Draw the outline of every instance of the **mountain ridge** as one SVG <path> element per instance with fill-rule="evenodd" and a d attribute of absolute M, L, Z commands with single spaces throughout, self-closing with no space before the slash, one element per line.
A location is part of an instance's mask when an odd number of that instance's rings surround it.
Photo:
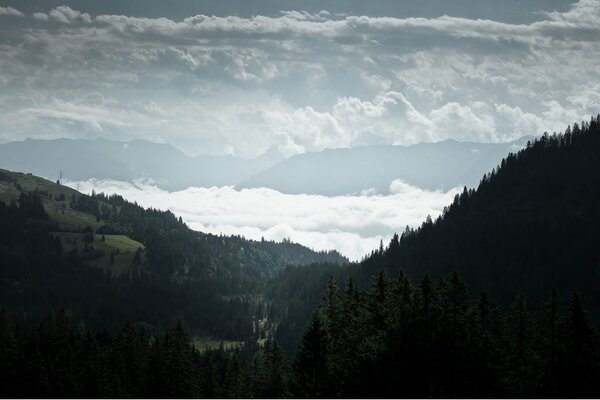
<path fill-rule="evenodd" d="M 378 194 L 390 194 L 390 184 L 397 179 L 426 190 L 442 190 L 446 191 L 458 186 L 475 186 L 481 175 L 495 167 L 507 153 L 523 147 L 533 136 L 526 136 L 511 142 L 499 143 L 461 142 L 450 139 L 444 141 L 431 143 L 421 143 L 409 146 L 393 145 L 373 145 L 348 148 L 327 149 L 320 152 L 304 153 L 290 157 L 236 185 L 236 189 L 266 187 L 290 194 L 319 194 L 331 196 L 356 194 L 373 188 Z"/>
<path fill-rule="evenodd" d="M 193 231 L 171 212 L 142 207 L 116 195 L 95 194 L 85 195 L 69 187 L 29 174 L 0 170 L 0 275 L 0 305 L 12 310 L 20 310 L 38 316 L 62 307 L 72 310 L 73 315 L 89 326 L 111 329 L 127 322 L 138 322 L 159 330 L 176 320 L 181 320 L 196 335 L 245 340 L 251 336 L 253 318 L 264 318 L 264 304 L 260 294 L 267 279 L 286 266 L 319 263 L 330 263 L 341 267 L 349 261 L 335 251 L 319 252 L 289 241 L 280 242 L 247 240 L 240 236 L 222 236 Z"/>
<path fill-rule="evenodd" d="M 127 142 L 115 141 L 104 138 L 88 139 L 59 139 L 47 140 L 27 139 L 23 141 L 0 144 L 0 167 L 31 172 L 35 175 L 58 178 L 60 171 L 71 181 L 94 179 L 109 179 L 131 182 L 144 177 L 164 190 L 177 191 L 192 187 L 233 186 L 237 189 L 264 187 L 291 194 L 317 194 L 330 196 L 353 194 L 372 189 L 379 194 L 387 194 L 392 181 L 399 179 L 414 186 L 429 190 L 448 190 L 457 186 L 473 186 L 481 175 L 492 168 L 510 151 L 524 146 L 529 136 L 512 142 L 500 143 L 461 142 L 450 139 L 440 142 L 415 144 L 411 146 L 389 145 L 374 145 L 332 149 L 295 155 L 285 159 L 274 146 L 258 157 L 248 160 L 230 156 L 189 156 L 169 143 L 156 143 L 138 139 Z"/>
<path fill-rule="evenodd" d="M 202 156 L 190 157 L 173 145 L 166 143 L 157 143 L 139 139 L 128 141 L 117 141 L 104 138 L 88 139 L 63 139 L 42 140 L 29 138 L 22 141 L 0 144 L 0 168 L 30 172 L 35 175 L 58 178 L 61 171 L 68 180 L 106 179 L 132 181 L 142 178 L 149 178 L 161 188 L 171 191 L 183 190 L 191 186 L 221 186 L 232 185 L 274 164 L 283 157 L 278 153 L 268 152 L 256 158 L 248 160 L 230 156 Z"/>

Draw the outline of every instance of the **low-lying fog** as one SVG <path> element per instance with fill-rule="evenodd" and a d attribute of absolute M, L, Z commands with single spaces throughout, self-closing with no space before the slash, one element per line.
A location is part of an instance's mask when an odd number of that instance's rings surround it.
<path fill-rule="evenodd" d="M 394 232 L 401 233 L 407 225 L 413 227 L 420 225 L 429 214 L 434 219 L 461 189 L 457 188 L 447 192 L 435 191 L 426 191 L 397 180 L 390 185 L 390 195 L 375 195 L 365 192 L 360 195 L 327 197 L 319 195 L 292 195 L 265 188 L 236 190 L 231 187 L 191 188 L 176 192 L 169 192 L 147 183 L 130 183 L 107 180 L 89 180 L 77 182 L 64 182 L 70 186 L 88 194 L 93 190 L 110 194 L 116 193 L 143 206 L 172 211 L 176 215 L 182 217 L 192 229 L 217 234 L 238 235 L 257 240 L 264 239 L 280 241 L 287 238 L 316 250 L 337 250 L 352 260 L 357 260 L 378 247 L 381 238 L 386 244 Z"/>

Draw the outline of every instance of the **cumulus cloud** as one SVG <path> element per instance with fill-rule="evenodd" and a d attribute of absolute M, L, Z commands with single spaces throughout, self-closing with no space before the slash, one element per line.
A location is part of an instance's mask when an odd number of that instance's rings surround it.
<path fill-rule="evenodd" d="M 73 9 L 67 6 L 60 6 L 51 10 L 48 14 L 49 19 L 58 22 L 66 24 L 76 21 L 81 21 L 87 23 L 91 23 L 92 21 L 91 17 L 88 13 L 84 13 Z"/>
<path fill-rule="evenodd" d="M 48 14 L 40 12 L 36 12 L 33 14 L 33 18 L 37 20 L 43 21 L 47 21 L 49 19 Z"/>
<path fill-rule="evenodd" d="M 18 10 L 12 7 L 6 7 L 0 6 L 0 15 L 17 16 L 24 16 L 24 14 Z"/>
<path fill-rule="evenodd" d="M 192 154 L 234 154 L 252 158 L 274 145 L 287 154 L 368 143 L 408 144 L 448 139 L 487 141 L 509 141 L 519 136 L 564 129 L 567 125 L 599 111 L 600 13 L 596 0 L 580 0 L 565 11 L 541 14 L 538 21 L 518 24 L 491 20 L 444 16 L 435 18 L 391 18 L 287 11 L 271 16 L 191 16 L 179 20 L 118 15 L 94 15 L 62 5 L 33 17 L 57 22 L 32 29 L 24 23 L 20 36 L 0 45 L 1 92 L 0 97 L 0 133 L 5 140 L 29 137 L 89 136 L 99 132 L 113 138 L 159 138 L 185 149 Z M 89 106 L 81 101 L 91 93 L 100 93 L 111 102 Z"/>
<path fill-rule="evenodd" d="M 600 3 L 596 0 L 579 0 L 571 9 L 565 12 L 556 12 L 556 11 L 547 13 L 552 22 L 545 22 L 540 25 L 546 25 L 556 23 L 573 27 L 574 26 L 585 26 L 597 28 L 600 26 L 600 22 L 597 17 L 600 13 Z"/>
<path fill-rule="evenodd" d="M 181 217 L 194 229 L 215 234 L 240 235 L 253 239 L 281 240 L 287 238 L 318 250 L 336 249 L 353 260 L 357 260 L 377 248 L 380 240 L 388 241 L 393 233 L 403 231 L 407 225 L 415 227 L 421 224 L 429 214 L 433 217 L 439 215 L 444 206 L 451 202 L 458 189 L 447 192 L 428 192 L 397 180 L 391 183 L 391 195 L 385 196 L 366 195 L 329 197 L 316 195 L 288 195 L 267 188 L 236 190 L 230 187 L 190 188 L 183 191 L 170 193 L 151 185 L 140 182 L 134 184 L 114 181 L 91 180 L 80 182 L 67 182 L 68 185 L 86 193 L 96 192 L 117 193 L 143 206 L 169 210 Z"/>

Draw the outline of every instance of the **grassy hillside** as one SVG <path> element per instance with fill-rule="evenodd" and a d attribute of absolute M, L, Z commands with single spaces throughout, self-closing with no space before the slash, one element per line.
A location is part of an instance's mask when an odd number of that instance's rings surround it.
<path fill-rule="evenodd" d="M 109 271 L 114 274 L 119 274 L 127 270 L 133 263 L 137 249 L 144 250 L 143 244 L 124 235 L 103 235 L 95 234 L 92 241 L 86 241 L 84 233 L 64 232 L 55 232 L 54 235 L 60 239 L 63 247 L 66 251 L 81 250 L 86 248 L 86 246 L 90 249 L 89 256 L 85 261 L 88 265 L 104 269 Z"/>
<path fill-rule="evenodd" d="M 66 197 L 69 197 L 73 195 L 80 195 L 80 193 L 73 189 L 34 175 L 27 173 L 16 172 L 0 169 L 0 186 L 3 190 L 7 190 L 12 195 L 18 195 L 22 191 L 42 191 L 46 192 L 50 195 L 58 197 L 62 194 Z"/>
<path fill-rule="evenodd" d="M 83 258 L 86 265 L 101 268 L 116 274 L 120 273 L 131 265 L 135 254 L 138 248 L 143 250 L 143 244 L 125 235 L 94 235 L 94 240 L 86 243 L 82 232 L 87 226 L 96 231 L 104 226 L 106 222 L 91 214 L 73 208 L 72 201 L 84 195 L 69 187 L 29 174 L 9 171 L 0 169 L 0 201 L 7 203 L 14 201 L 18 202 L 21 193 L 26 192 L 41 193 L 44 209 L 54 224 L 53 234 L 60 239 L 64 249 L 68 251 L 90 249 Z"/>
<path fill-rule="evenodd" d="M 264 320 L 272 305 L 265 302 L 264 292 L 267 279 L 287 266 L 314 263 L 316 268 L 324 268 L 321 263 L 346 264 L 347 260 L 336 252 L 316 252 L 303 246 L 289 242 L 251 241 L 238 236 L 218 236 L 194 231 L 169 211 L 146 209 L 117 195 L 93 194 L 88 196 L 54 182 L 28 174 L 0 170 L 0 225 L 7 228 L 0 231 L 0 305 L 15 312 L 38 316 L 59 308 L 70 310 L 75 318 L 89 326 L 110 330 L 129 322 L 137 322 L 158 331 L 180 321 L 188 327 L 192 335 L 220 341 L 243 341 L 253 338 L 253 320 Z M 270 333 L 278 322 L 269 320 L 261 329 Z"/>

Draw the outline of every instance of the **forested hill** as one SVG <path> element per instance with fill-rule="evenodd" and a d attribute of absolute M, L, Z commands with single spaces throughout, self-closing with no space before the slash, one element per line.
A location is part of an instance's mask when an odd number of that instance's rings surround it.
<path fill-rule="evenodd" d="M 575 290 L 579 292 L 586 308 L 595 321 L 600 320 L 600 202 L 600 122 L 596 117 L 588 123 L 576 124 L 561 135 L 545 135 L 529 143 L 523 150 L 505 157 L 497 168 L 484 176 L 476 190 L 466 190 L 454 200 L 434 222 L 429 218 L 417 229 L 407 229 L 400 236 L 395 235 L 387 246 L 382 246 L 360 262 L 344 269 L 314 270 L 307 268 L 284 270 L 273 279 L 267 292 L 282 320 L 276 337 L 285 349 L 293 352 L 299 343 L 298 331 L 306 324 L 318 303 L 329 276 L 334 276 L 342 288 L 350 278 L 363 290 L 369 288 L 372 276 L 385 267 L 394 278 L 402 270 L 417 282 L 428 272 L 437 277 L 445 277 L 455 271 L 467 282 L 473 294 L 485 290 L 505 307 L 512 303 L 517 295 L 524 293 L 531 307 L 538 309 L 555 288 L 561 301 L 566 301 Z M 282 299 L 288 300 L 284 307 Z"/>
<path fill-rule="evenodd" d="M 600 315 L 600 164 L 600 115 L 557 135 L 544 135 L 516 154 L 509 154 L 498 167 L 484 177 L 476 190 L 464 190 L 435 222 L 429 218 L 416 230 L 407 229 L 400 238 L 396 234 L 387 248 L 381 247 L 359 264 L 335 274 L 328 284 L 321 278 L 318 284 L 324 291 L 300 341 L 294 364 L 295 388 L 301 397 L 462 398 L 597 398 L 600 392 L 600 344 L 597 326 Z M 298 271 L 288 270 L 286 282 L 293 283 Z M 305 315 L 299 301 L 294 308 L 298 315 Z M 590 324 L 586 310 L 597 320 Z M 472 284 L 465 286 L 461 276 Z"/>
<path fill-rule="evenodd" d="M 115 329 L 127 322 L 141 322 L 158 332 L 181 320 L 194 335 L 243 340 L 256 333 L 255 323 L 264 318 L 265 308 L 261 295 L 266 279 L 285 266 L 293 264 L 326 262 L 342 264 L 348 261 L 336 252 L 316 252 L 288 241 L 280 243 L 206 234 L 193 231 L 170 212 L 143 208 L 120 197 L 101 194 L 84 195 L 70 188 L 31 175 L 0 170 L 0 304 L 10 312 L 17 312 L 35 319 L 61 307 L 69 311 L 75 320 L 94 329 Z M 262 321 L 261 328 L 268 329 L 268 322 Z"/>
<path fill-rule="evenodd" d="M 386 252 L 385 259 L 390 267 L 403 269 L 416 278 L 427 272 L 442 276 L 456 270 L 475 289 L 486 289 L 499 299 L 510 300 L 522 289 L 531 299 L 538 300 L 547 297 L 553 287 L 565 297 L 573 290 L 579 290 L 593 316 L 600 317 L 600 182 L 600 116 L 569 128 L 562 134 L 544 135 L 517 153 L 508 155 L 497 168 L 484 176 L 476 190 L 466 190 L 453 201 L 435 221 L 427 220 L 416 230 L 407 229 L 398 241 L 393 240 Z"/>

